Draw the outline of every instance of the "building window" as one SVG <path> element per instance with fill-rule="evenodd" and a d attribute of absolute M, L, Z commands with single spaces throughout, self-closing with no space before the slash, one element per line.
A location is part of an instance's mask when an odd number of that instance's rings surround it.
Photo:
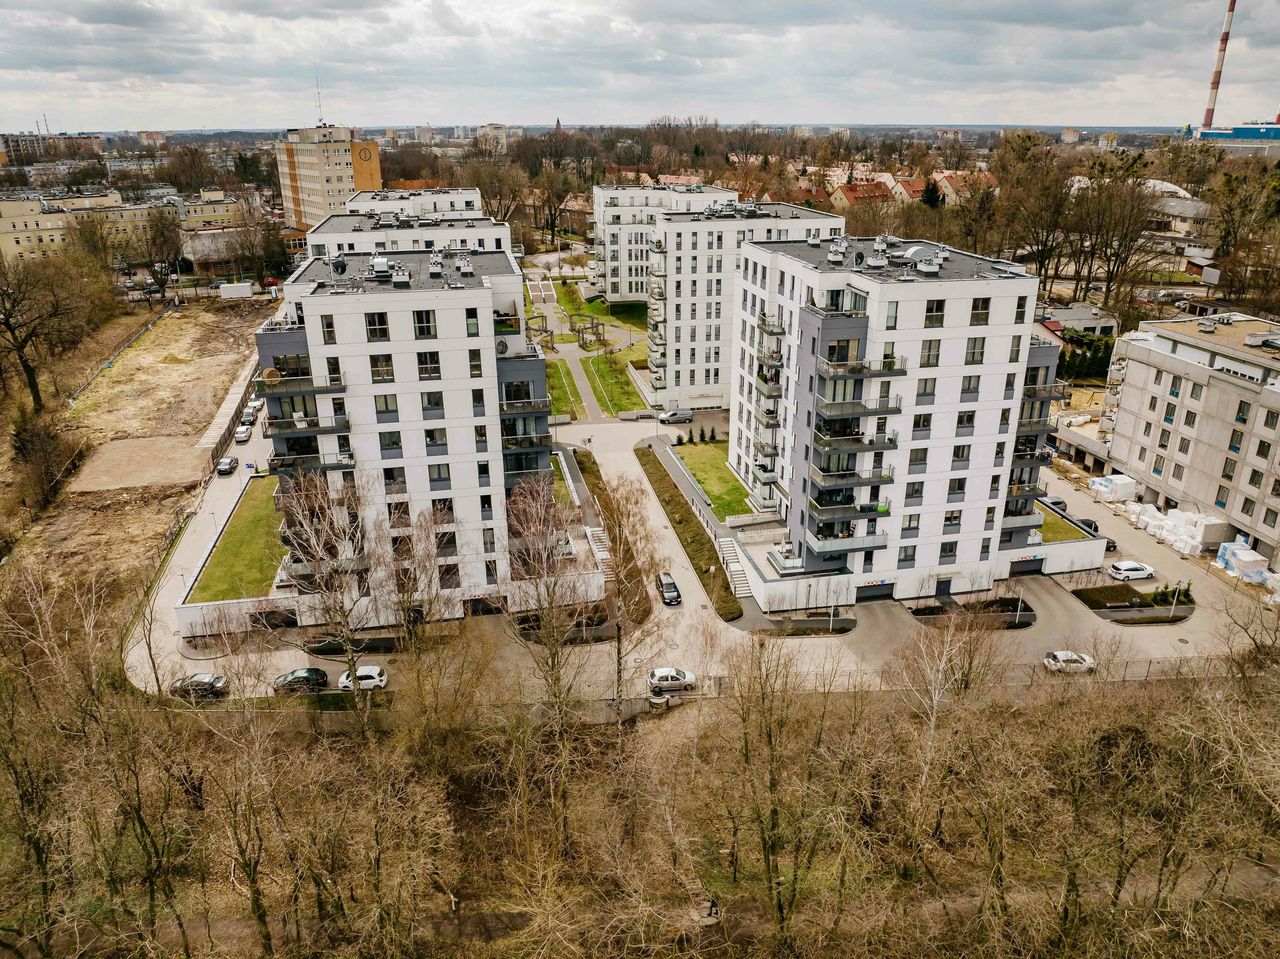
<path fill-rule="evenodd" d="M 1256 504 L 1254 500 L 1246 498 L 1242 501 L 1241 508 L 1241 512 L 1246 516 L 1252 517 L 1254 513 Z"/>
<path fill-rule="evenodd" d="M 931 430 L 931 426 L 932 414 L 924 413 L 922 414 L 915 414 L 913 418 L 913 433 L 923 432 L 927 432 Z"/>
<path fill-rule="evenodd" d="M 1028 297 L 1024 295 L 1017 298 L 1015 314 L 1015 324 L 1022 324 L 1026 322 L 1027 315 Z"/>
<path fill-rule="evenodd" d="M 421 393 L 423 419 L 438 419 L 444 417 L 444 408 L 443 393 L 439 391 Z"/>
<path fill-rule="evenodd" d="M 472 397 L 473 415 L 483 415 L 485 406 L 484 388 L 480 388 L 471 390 Z"/>
<path fill-rule="evenodd" d="M 971 449 L 969 445 L 965 444 L 953 445 L 953 463 L 958 462 L 966 462 L 970 459 Z"/>
<path fill-rule="evenodd" d="M 478 378 L 483 375 L 482 364 L 481 351 L 477 349 L 468 350 L 470 378 Z"/>
<path fill-rule="evenodd" d="M 1234 453 L 1239 453 L 1243 442 L 1243 432 L 1235 428 L 1230 435 L 1229 442 L 1229 450 Z"/>
<path fill-rule="evenodd" d="M 945 301 L 943 300 L 927 300 L 924 323 L 924 328 L 939 328 L 943 326 Z"/>
<path fill-rule="evenodd" d="M 396 394 L 379 394 L 374 396 L 374 405 L 377 422 L 391 422 L 398 420 L 398 403 Z"/>
<path fill-rule="evenodd" d="M 441 589 L 455 589 L 460 587 L 460 577 L 458 564 L 443 564 L 439 566 L 439 584 Z"/>
<path fill-rule="evenodd" d="M 1189 428 L 1194 428 L 1197 421 L 1197 415 L 1194 411 L 1186 410 L 1184 416 L 1184 425 Z"/>
<path fill-rule="evenodd" d="M 322 315 L 320 319 L 321 320 L 322 342 L 327 345 L 332 345 L 336 344 L 336 332 L 332 315 Z"/>
<path fill-rule="evenodd" d="M 967 375 L 962 378 L 961 391 L 962 395 L 967 394 L 977 394 L 980 390 L 980 375 Z"/>
<path fill-rule="evenodd" d="M 944 513 L 944 532 L 953 532 L 958 531 L 962 521 L 962 510 L 949 510 Z"/>
<path fill-rule="evenodd" d="M 945 541 L 940 546 L 939 556 L 940 562 L 954 562 L 957 555 L 957 545 L 956 541 Z"/>
<path fill-rule="evenodd" d="M 408 491 L 405 483 L 405 471 L 403 467 L 388 467 L 383 469 L 384 491 L 389 494 L 402 494 Z"/>
<path fill-rule="evenodd" d="M 418 339 L 434 339 L 438 336 L 435 312 L 434 310 L 413 310 L 414 336 Z"/>
<path fill-rule="evenodd" d="M 965 363 L 969 365 L 984 363 L 985 343 L 985 338 L 981 337 L 971 337 L 967 339 Z"/>
<path fill-rule="evenodd" d="M 1172 472 L 1172 479 L 1176 481 L 1182 480 L 1184 473 L 1184 467 L 1180 464 L 1175 463 Z"/>
<path fill-rule="evenodd" d="M 1203 388 L 1201 384 L 1192 384 L 1190 396 L 1192 400 L 1200 400 L 1202 396 Z"/>
<path fill-rule="evenodd" d="M 439 353 L 435 351 L 419 352 L 417 356 L 419 380 L 439 379 L 441 375 Z"/>
<path fill-rule="evenodd" d="M 366 313 L 365 318 L 367 341 L 372 342 L 389 341 L 389 327 L 387 313 Z"/>
<path fill-rule="evenodd" d="M 962 411 L 957 414 L 957 430 L 965 429 L 972 430 L 975 426 L 975 411 L 971 410 Z"/>
<path fill-rule="evenodd" d="M 1022 338 L 1019 336 L 1012 337 L 1009 354 L 1009 363 L 1020 363 L 1020 350 Z"/>
<path fill-rule="evenodd" d="M 447 431 L 443 428 L 436 428 L 424 430 L 425 442 L 428 455 L 436 454 L 447 452 Z"/>
<path fill-rule="evenodd" d="M 1263 459 L 1269 459 L 1272 451 L 1272 446 L 1271 442 L 1263 440 L 1259 440 L 1257 445 L 1256 456 Z"/>
<path fill-rule="evenodd" d="M 1226 457 L 1221 473 L 1221 478 L 1228 480 L 1233 480 L 1236 466 L 1236 461 Z"/>
<path fill-rule="evenodd" d="M 924 368 L 939 366 L 941 341 L 936 339 L 922 341 L 921 346 L 920 366 Z"/>
<path fill-rule="evenodd" d="M 962 477 L 954 477 L 949 480 L 948 493 L 948 497 L 957 496 L 961 497 L 965 495 L 967 483 L 966 478 Z"/>
<path fill-rule="evenodd" d="M 428 464 L 428 476 L 430 487 L 433 490 L 450 488 L 450 466 L 447 464 Z"/>
<path fill-rule="evenodd" d="M 982 297 L 980 298 L 973 298 L 971 306 L 971 311 L 970 326 L 985 326 L 989 325 L 991 299 L 988 297 Z"/>
<path fill-rule="evenodd" d="M 1265 412 L 1264 427 L 1268 429 L 1275 429 L 1280 421 L 1280 413 L 1274 410 L 1269 410 Z"/>
<path fill-rule="evenodd" d="M 1239 401 L 1235 417 L 1236 422 L 1244 424 L 1248 422 L 1249 417 L 1251 410 L 1251 404 L 1245 401 Z"/>
<path fill-rule="evenodd" d="M 372 383 L 394 382 L 394 371 L 391 354 L 374 354 L 369 357 Z"/>
<path fill-rule="evenodd" d="M 932 397 L 935 395 L 936 385 L 936 378 L 922 378 L 917 381 L 917 398 Z"/>
<path fill-rule="evenodd" d="M 1277 514 L 1276 510 L 1270 508 L 1264 511 L 1263 523 L 1269 527 L 1275 527 L 1277 520 Z"/>
<path fill-rule="evenodd" d="M 898 559 L 899 568 L 913 565 L 916 559 L 916 547 L 913 543 L 912 545 L 899 546 Z"/>
<path fill-rule="evenodd" d="M 468 337 L 475 337 L 479 335 L 478 308 L 472 307 L 466 309 L 466 328 Z"/>
<path fill-rule="evenodd" d="M 379 442 L 381 452 L 384 458 L 391 456 L 398 457 L 402 452 L 402 446 L 401 435 L 399 431 L 384 431 L 379 433 Z"/>
<path fill-rule="evenodd" d="M 885 330 L 897 330 L 898 308 L 898 301 L 891 301 L 887 303 Z"/>

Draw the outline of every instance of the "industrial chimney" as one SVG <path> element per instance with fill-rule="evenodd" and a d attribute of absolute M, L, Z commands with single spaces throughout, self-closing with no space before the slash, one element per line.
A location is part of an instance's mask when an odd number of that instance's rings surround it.
<path fill-rule="evenodd" d="M 1211 80 L 1208 101 L 1202 124 L 1203 129 L 1212 128 L 1217 95 L 1222 74 L 1236 0 L 1228 0 L 1228 4 L 1221 35 L 1214 69 Z"/>

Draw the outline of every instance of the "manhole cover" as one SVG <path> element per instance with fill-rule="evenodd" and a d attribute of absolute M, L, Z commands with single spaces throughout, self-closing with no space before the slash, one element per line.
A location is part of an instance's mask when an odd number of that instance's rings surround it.
<path fill-rule="evenodd" d="M 1184 637 L 1178 637 L 1177 641 L 1181 644 L 1185 645 L 1189 645 L 1189 640 Z"/>
<path fill-rule="evenodd" d="M 668 649 L 675 650 L 679 649 L 679 643 L 674 642 L 668 644 Z"/>

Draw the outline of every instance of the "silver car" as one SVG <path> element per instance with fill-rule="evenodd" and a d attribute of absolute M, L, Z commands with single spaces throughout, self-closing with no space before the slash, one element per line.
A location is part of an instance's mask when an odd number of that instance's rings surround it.
<path fill-rule="evenodd" d="M 1074 673 L 1093 674 L 1096 668 L 1096 663 L 1094 659 L 1086 654 L 1078 653 L 1068 650 L 1059 650 L 1047 653 L 1043 661 L 1045 668 L 1051 672 L 1064 674 Z"/>
<path fill-rule="evenodd" d="M 659 423 L 666 424 L 691 423 L 693 420 L 693 414 L 692 410 L 673 409 L 665 411 L 658 416 Z"/>
<path fill-rule="evenodd" d="M 660 667 L 651 670 L 648 677 L 650 689 L 656 694 L 672 691 L 691 691 L 695 686 L 697 681 L 695 675 L 691 672 L 672 667 Z"/>

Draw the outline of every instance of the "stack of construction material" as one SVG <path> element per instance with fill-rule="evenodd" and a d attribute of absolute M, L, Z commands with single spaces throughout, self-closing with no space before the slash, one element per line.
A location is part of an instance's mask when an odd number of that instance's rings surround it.
<path fill-rule="evenodd" d="M 1136 495 L 1136 482 L 1133 478 L 1117 474 L 1108 476 L 1095 477 L 1090 480 L 1089 486 L 1096 500 L 1103 502 L 1127 502 L 1133 500 Z"/>
<path fill-rule="evenodd" d="M 1238 576 L 1246 582 L 1264 584 L 1269 578 L 1266 558 L 1248 547 L 1246 542 L 1228 542 L 1220 546 L 1214 563 L 1232 576 Z"/>

